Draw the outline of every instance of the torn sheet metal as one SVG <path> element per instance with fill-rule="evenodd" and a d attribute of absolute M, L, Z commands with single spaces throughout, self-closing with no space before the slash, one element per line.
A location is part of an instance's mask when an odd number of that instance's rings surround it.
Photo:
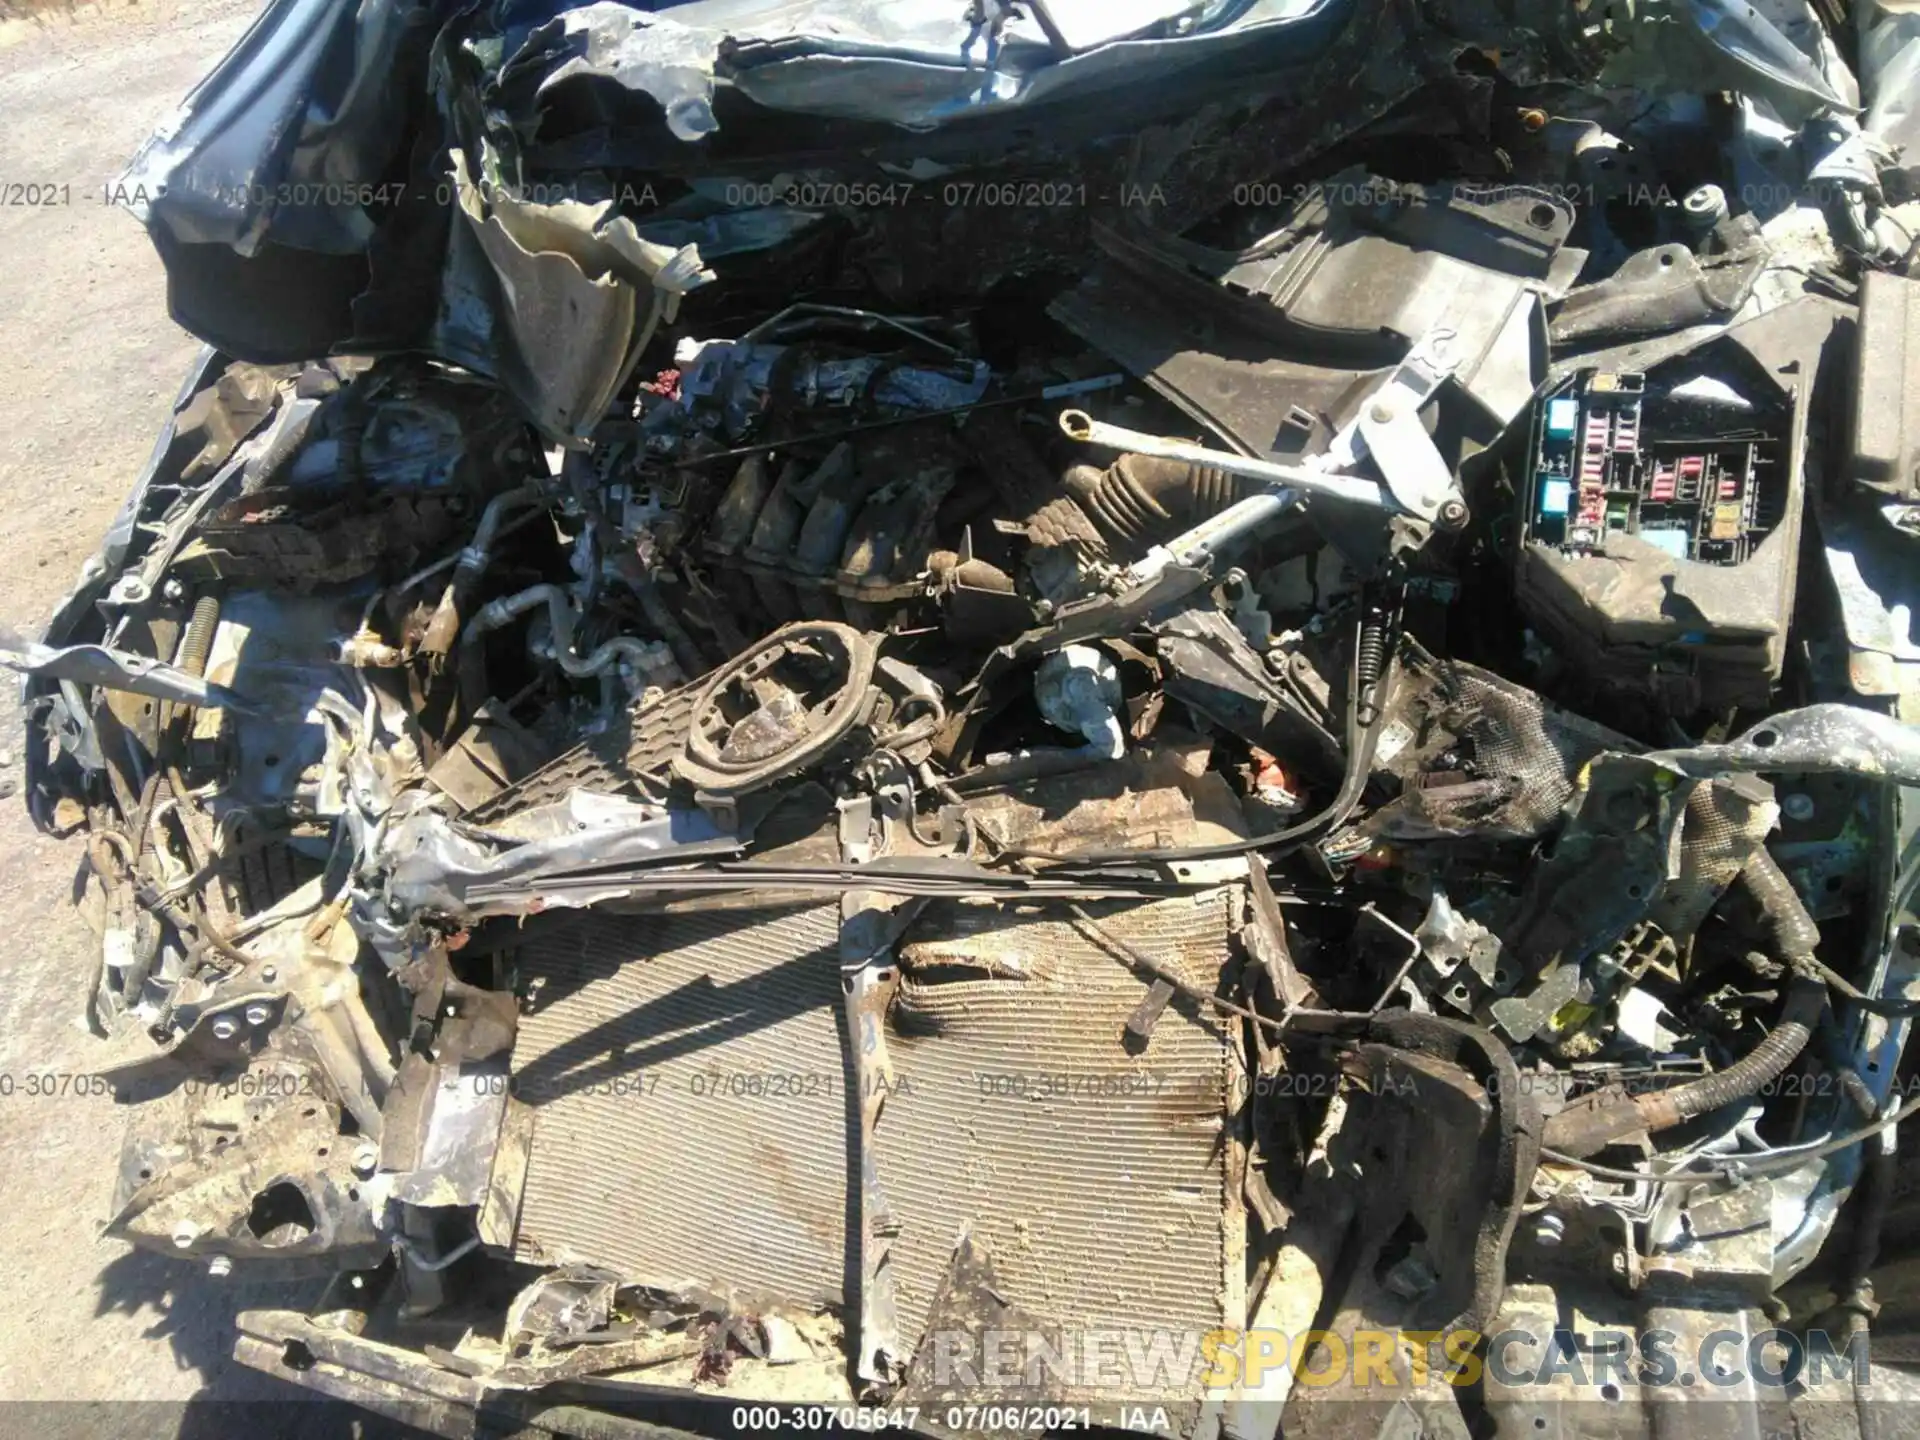
<path fill-rule="evenodd" d="M 1846 704 L 1823 704 L 1779 713 L 1724 744 L 1656 752 L 1651 759 L 1697 777 L 1739 773 L 1805 774 L 1843 772 L 1893 784 L 1920 785 L 1920 727 L 1889 715 Z"/>
<path fill-rule="evenodd" d="M 1604 73 L 1611 82 L 1692 94 L 1707 80 L 1762 98 L 1796 123 L 1824 110 L 1857 110 L 1858 96 L 1852 77 L 1807 0 L 1769 0 L 1763 4 L 1734 3 L 1730 0 L 1680 0 L 1654 10 L 1649 20 L 1618 31 L 1628 42 Z"/>
<path fill-rule="evenodd" d="M 504 1065 L 452 1063 L 419 1067 L 413 1072 L 404 1063 L 394 1090 L 403 1090 L 411 1079 L 419 1103 L 410 1133 L 395 1123 L 383 1128 L 380 1158 L 381 1169 L 392 1173 L 392 1196 L 402 1204 L 426 1208 L 482 1205 L 487 1199 L 510 1097 Z M 389 1116 L 397 1120 L 404 1108 L 389 1097 Z"/>
<path fill-rule="evenodd" d="M 1050 4 L 1040 13 L 994 12 L 994 20 L 970 18 L 966 11 L 923 5 L 802 6 L 744 28 L 719 5 L 679 5 L 669 14 L 647 14 L 609 3 L 584 4 L 561 15 L 564 61 L 552 67 L 542 86 L 548 90 L 576 76 L 604 76 L 656 99 L 677 139 L 692 141 L 718 128 L 713 107 L 715 81 L 722 73 L 731 87 L 768 109 L 921 128 L 1018 106 L 1093 101 L 1162 74 L 1198 66 L 1245 65 L 1256 54 L 1283 63 L 1309 59 L 1329 27 L 1309 24 L 1344 8 L 1328 0 L 1265 0 L 1248 7 L 1204 17 L 1179 4 L 1137 4 L 1114 11 L 1077 3 Z M 548 39 L 536 31 L 527 44 L 536 48 Z"/>
<path fill-rule="evenodd" d="M 1920 140 L 1920 113 L 1916 112 L 1914 98 L 1920 85 L 1920 15 L 1896 0 L 1861 0 L 1853 11 L 1857 38 L 1861 88 L 1866 104 L 1863 126 L 1870 135 L 1902 153 L 1901 167 L 1909 172 L 1920 156 L 1915 147 Z"/>
<path fill-rule="evenodd" d="M 740 849 L 740 838 L 699 811 L 678 811 L 579 794 L 551 832 L 524 839 L 511 833 L 499 838 L 452 820 L 426 806 L 413 806 L 384 827 L 379 842 L 383 863 L 392 871 L 387 893 L 397 904 L 410 909 L 424 904 L 451 914 L 522 913 L 545 905 L 531 895 L 523 908 L 509 904 L 497 911 L 468 897 L 477 887 L 514 885 L 537 893 L 541 875 L 589 865 L 608 868 L 623 861 L 685 860 L 734 854 Z"/>
<path fill-rule="evenodd" d="M 374 80 L 421 58 L 426 16 L 403 3 L 378 3 L 364 8 L 313 0 L 270 5 L 179 114 L 143 147 L 115 188 L 130 199 L 143 222 L 161 225 L 177 245 L 231 245 L 243 255 L 257 254 L 270 228 L 276 244 L 342 256 L 362 251 L 372 234 L 376 187 L 342 184 L 343 179 L 384 173 L 405 132 L 406 95 L 402 87 Z M 344 73 L 327 60 L 344 45 L 355 61 Z M 266 89 L 256 83 L 263 74 L 272 76 Z"/>
<path fill-rule="evenodd" d="M 319 1069 L 281 1058 L 257 1065 L 250 1094 L 236 1087 L 207 1106 L 183 1090 L 142 1109 L 140 1123 L 129 1139 L 108 1234 L 153 1242 L 181 1255 L 269 1258 L 310 1274 L 326 1273 L 342 1258 L 376 1263 L 386 1248 L 368 1208 L 359 1203 L 363 1175 L 355 1170 L 355 1146 L 339 1140 L 339 1106 L 326 1095 L 327 1081 Z"/>
<path fill-rule="evenodd" d="M 33 642 L 16 642 L 0 650 L 0 664 L 31 678 L 80 683 L 201 708 L 250 710 L 258 708 L 243 698 L 192 673 L 154 659 L 101 646 L 81 645 L 58 649 Z"/>
<path fill-rule="evenodd" d="M 713 278 L 692 244 L 675 250 L 641 239 L 631 220 L 615 211 L 611 202 L 539 204 L 521 200 L 508 186 L 456 149 L 450 152 L 451 180 L 461 213 L 491 270 L 489 276 L 465 278 L 492 291 L 495 352 L 481 368 L 498 375 L 541 429 L 554 436 L 581 436 L 598 421 L 658 326 L 676 315 L 682 295 Z"/>

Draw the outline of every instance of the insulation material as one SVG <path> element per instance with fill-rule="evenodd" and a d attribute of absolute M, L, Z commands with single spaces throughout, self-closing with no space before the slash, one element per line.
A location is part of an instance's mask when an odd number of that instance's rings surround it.
<path fill-rule="evenodd" d="M 532 1008 L 522 1017 L 512 1063 L 516 1093 L 534 1109 L 533 1138 L 514 1257 L 532 1263 L 592 1263 L 650 1287 L 810 1305 L 836 1301 L 843 1293 L 847 1198 L 847 1119 L 837 957 L 838 907 L 810 904 L 803 907 L 715 910 L 683 915 L 634 917 L 592 911 L 546 916 L 528 925 L 521 957 Z"/>

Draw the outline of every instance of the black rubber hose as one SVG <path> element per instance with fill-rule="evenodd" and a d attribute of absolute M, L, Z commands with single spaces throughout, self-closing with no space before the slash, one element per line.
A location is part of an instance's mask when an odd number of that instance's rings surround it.
<path fill-rule="evenodd" d="M 628 579 L 639 600 L 648 622 L 669 647 L 679 667 L 690 681 L 707 673 L 713 666 L 666 602 L 657 581 L 644 575 Z"/>
<path fill-rule="evenodd" d="M 1818 927 L 1789 880 L 1769 852 L 1760 847 L 1741 871 L 1740 884 L 1757 909 L 1765 934 L 1769 953 L 1775 958 L 1796 966 L 1813 956 L 1820 942 Z"/>
<path fill-rule="evenodd" d="M 1670 1089 L 1643 1096 L 1638 1103 L 1647 1118 L 1649 1131 L 1664 1129 L 1755 1095 L 1781 1074 L 1805 1049 L 1825 1005 L 1825 986 L 1804 978 L 1796 978 L 1791 984 L 1780 1021 L 1752 1051 L 1726 1068 Z"/>
<path fill-rule="evenodd" d="M 1617 1092 L 1599 1092 L 1572 1103 L 1548 1121 L 1543 1142 L 1548 1149 L 1579 1158 L 1588 1157 L 1620 1137 L 1641 1129 L 1654 1134 L 1754 1095 L 1783 1073 L 1804 1051 L 1825 1006 L 1827 986 L 1813 952 L 1820 939 L 1816 923 L 1772 856 L 1761 848 L 1743 869 L 1740 882 L 1758 911 L 1770 952 L 1795 973 L 1779 1022 L 1751 1052 L 1720 1071 L 1671 1088 L 1634 1097 Z"/>
<path fill-rule="evenodd" d="M 1771 953 L 1796 970 L 1779 1024 L 1747 1056 L 1718 1072 L 1670 1089 L 1641 1097 L 1650 1119 L 1671 1113 L 1675 1118 L 1662 1124 L 1649 1124 L 1649 1129 L 1665 1128 L 1753 1095 L 1778 1076 L 1803 1052 L 1825 1005 L 1825 985 L 1804 973 L 1820 940 L 1818 926 L 1771 854 L 1761 847 L 1742 870 L 1741 884 L 1759 911 Z"/>
<path fill-rule="evenodd" d="M 1784 960 L 1796 970 L 1819 979 L 1848 1002 L 1871 1014 L 1894 1019 L 1920 1017 L 1920 1001 L 1872 997 L 1814 955 L 1819 939 L 1818 927 L 1781 868 L 1764 848 L 1749 861 L 1741 876 L 1741 883 L 1758 910 L 1773 955 Z"/>
<path fill-rule="evenodd" d="M 1826 1002 L 1825 985 L 1804 976 L 1795 976 L 1779 1022 L 1747 1055 L 1713 1074 L 1661 1091 L 1634 1096 L 1617 1091 L 1596 1092 L 1570 1104 L 1547 1121 L 1542 1142 L 1547 1150 L 1584 1159 L 1625 1135 L 1641 1131 L 1655 1134 L 1754 1095 L 1783 1073 L 1805 1049 Z"/>

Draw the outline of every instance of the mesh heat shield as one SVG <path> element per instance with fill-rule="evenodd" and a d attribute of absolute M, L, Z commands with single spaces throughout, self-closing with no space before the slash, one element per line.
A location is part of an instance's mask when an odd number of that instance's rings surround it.
<path fill-rule="evenodd" d="M 1678 868 L 1654 902 L 1649 918 L 1677 942 L 1692 936 L 1764 842 L 1779 816 L 1770 787 L 1753 776 L 1734 780 L 1700 783 L 1691 790 L 1683 817 Z"/>
<path fill-rule="evenodd" d="M 1638 748 L 1621 736 L 1548 705 L 1540 696 L 1471 666 L 1416 656 L 1405 663 L 1389 716 L 1384 722 L 1375 763 L 1402 782 L 1403 794 L 1371 816 L 1364 828 L 1382 839 L 1417 840 L 1471 835 L 1489 839 L 1534 839 L 1553 827 L 1574 791 L 1574 778 L 1587 762 L 1604 750 Z"/>

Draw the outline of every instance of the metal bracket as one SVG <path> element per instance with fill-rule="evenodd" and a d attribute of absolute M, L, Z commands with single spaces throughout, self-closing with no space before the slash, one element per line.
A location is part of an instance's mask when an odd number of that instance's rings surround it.
<path fill-rule="evenodd" d="M 850 1068 L 857 1088 L 858 1116 L 856 1171 L 860 1178 L 856 1234 L 858 1284 L 858 1354 L 854 1371 L 868 1385 L 886 1387 L 895 1384 L 910 1352 L 901 1334 L 889 1252 L 901 1229 L 889 1201 L 875 1152 L 875 1134 L 885 1103 L 897 1083 L 887 1043 L 886 1015 L 900 979 L 892 948 L 902 925 L 919 909 L 869 892 L 849 892 L 841 901 L 841 973 Z"/>
<path fill-rule="evenodd" d="M 25 641 L 17 647 L 0 645 L 0 665 L 26 675 L 121 691 L 201 708 L 225 708 L 253 714 L 257 708 L 223 687 L 172 664 L 103 645 L 83 644 L 61 648 Z"/>
<path fill-rule="evenodd" d="M 1727 743 L 1653 752 L 1647 758 L 1699 779 L 1739 773 L 1788 774 L 1845 773 L 1884 783 L 1920 786 L 1920 728 L 1895 717 L 1848 704 L 1824 703 L 1777 713 Z"/>
<path fill-rule="evenodd" d="M 1358 418 L 1337 435 L 1329 458 L 1346 468 L 1369 456 L 1373 459 L 1395 503 L 1408 513 L 1443 528 L 1456 529 L 1467 521 L 1467 511 L 1451 470 L 1418 417 L 1420 411 L 1452 374 L 1456 364 L 1447 354 L 1452 331 L 1436 330 L 1424 337 L 1366 402 Z"/>
<path fill-rule="evenodd" d="M 875 817 L 874 804 L 872 796 L 861 795 L 842 798 L 837 803 L 839 845 L 843 862 L 852 865 L 867 864 L 875 855 L 873 828 Z"/>

